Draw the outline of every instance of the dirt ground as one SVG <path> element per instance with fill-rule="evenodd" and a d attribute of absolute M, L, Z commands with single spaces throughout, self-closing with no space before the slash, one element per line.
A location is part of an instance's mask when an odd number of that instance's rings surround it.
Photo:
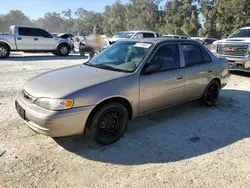
<path fill-rule="evenodd" d="M 72 187 L 87 188 L 91 187 L 98 188 L 127 188 L 131 187 L 152 188 L 198 187 L 249 188 L 250 184 L 250 74 L 237 73 L 233 74 L 227 87 L 222 90 L 219 102 L 214 108 L 204 108 L 193 102 L 175 107 L 137 119 L 130 123 L 127 132 L 119 142 L 109 146 L 101 146 L 86 137 L 71 137 L 56 139 L 36 134 L 29 129 L 18 116 L 14 107 L 14 100 L 18 91 L 28 79 L 38 74 L 57 68 L 83 63 L 85 59 L 76 55 L 62 58 L 43 54 L 28 55 L 14 54 L 8 59 L 0 61 L 0 187 L 19 187 L 23 188 L 30 187 Z"/>

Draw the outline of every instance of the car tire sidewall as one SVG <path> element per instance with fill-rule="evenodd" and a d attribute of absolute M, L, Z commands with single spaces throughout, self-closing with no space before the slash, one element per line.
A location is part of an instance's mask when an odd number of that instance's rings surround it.
<path fill-rule="evenodd" d="M 62 44 L 58 46 L 58 48 L 57 52 L 59 56 L 68 56 L 70 52 L 70 48 L 69 45 L 63 44 Z M 66 54 L 61 53 L 61 48 L 64 48 L 65 46 L 68 50 Z"/>
<path fill-rule="evenodd" d="M 215 80 L 214 80 L 210 82 L 207 87 L 201 99 L 199 100 L 201 105 L 206 106 L 208 107 L 213 106 L 217 103 L 218 99 L 219 99 L 220 89 L 219 83 Z M 217 96 L 215 101 L 211 102 L 207 100 L 207 94 L 208 90 L 211 86 L 216 87 L 217 91 Z"/>
<path fill-rule="evenodd" d="M 8 46 L 3 44 L 0 44 L 0 47 L 5 49 L 7 52 L 5 56 L 0 56 L 0 59 L 8 58 L 10 54 L 10 50 Z"/>
<path fill-rule="evenodd" d="M 124 105 L 117 103 L 111 103 L 101 107 L 95 114 L 93 117 L 91 125 L 91 132 L 92 132 L 95 139 L 95 140 L 101 144 L 106 145 L 111 144 L 119 140 L 124 134 L 127 128 L 129 116 L 128 117 L 128 112 Z M 113 138 L 109 140 L 103 140 L 100 134 L 100 130 L 98 124 L 99 121 L 102 115 L 109 110 L 110 110 L 113 109 L 120 111 L 118 112 L 123 114 L 123 122 L 121 130 L 118 135 L 117 135 Z"/>

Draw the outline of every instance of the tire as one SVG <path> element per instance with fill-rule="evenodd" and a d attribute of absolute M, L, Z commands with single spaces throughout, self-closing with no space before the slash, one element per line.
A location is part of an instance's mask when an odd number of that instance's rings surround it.
<path fill-rule="evenodd" d="M 70 48 L 69 45 L 65 44 L 60 44 L 58 47 L 57 52 L 59 56 L 68 56 L 70 52 Z"/>
<path fill-rule="evenodd" d="M 122 105 L 123 104 L 113 102 L 105 105 L 101 107 L 97 110 L 92 119 L 90 123 L 90 128 L 91 134 L 95 139 L 95 140 L 101 144 L 106 145 L 111 144 L 119 140 L 123 135 L 126 130 L 128 122 L 129 117 L 127 109 Z"/>
<path fill-rule="evenodd" d="M 220 87 L 218 81 L 214 80 L 212 80 L 208 85 L 206 89 L 203 94 L 203 96 L 199 99 L 199 103 L 203 106 L 205 106 L 209 107 L 213 106 L 217 103 L 219 96 L 220 91 Z"/>
<path fill-rule="evenodd" d="M 10 50 L 8 46 L 4 44 L 0 44 L 0 59 L 8 58 L 10 54 Z"/>
<path fill-rule="evenodd" d="M 53 55 L 58 56 L 58 52 L 56 51 L 52 52 Z"/>

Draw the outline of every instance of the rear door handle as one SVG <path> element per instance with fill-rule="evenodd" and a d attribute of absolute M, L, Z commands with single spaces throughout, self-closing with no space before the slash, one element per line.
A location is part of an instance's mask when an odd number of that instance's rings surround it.
<path fill-rule="evenodd" d="M 17 40 L 22 40 L 22 38 L 21 37 L 17 37 Z"/>
<path fill-rule="evenodd" d="M 177 76 L 176 79 L 179 80 L 183 79 L 183 76 Z"/>
<path fill-rule="evenodd" d="M 38 38 L 34 38 L 35 41 L 38 41 Z"/>

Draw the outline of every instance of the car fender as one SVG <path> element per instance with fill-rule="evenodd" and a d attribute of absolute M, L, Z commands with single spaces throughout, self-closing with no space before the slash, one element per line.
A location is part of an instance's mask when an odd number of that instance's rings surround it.
<path fill-rule="evenodd" d="M 1 44 L 5 44 L 9 46 L 10 49 L 12 49 L 11 46 L 11 44 L 6 40 L 2 38 L 0 38 L 0 42 Z"/>

